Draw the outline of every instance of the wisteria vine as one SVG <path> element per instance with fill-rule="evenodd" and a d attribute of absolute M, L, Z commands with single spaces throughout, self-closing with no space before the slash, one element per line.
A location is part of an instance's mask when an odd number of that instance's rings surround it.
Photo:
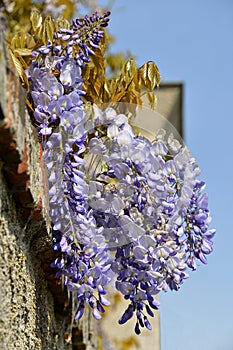
<path fill-rule="evenodd" d="M 196 162 L 186 147 L 182 145 L 172 135 L 166 135 L 165 130 L 159 130 L 153 142 L 137 134 L 131 125 L 127 116 L 110 107 L 102 110 L 94 105 L 89 107 L 83 103 L 83 83 L 82 72 L 85 65 L 98 47 L 103 36 L 103 29 L 109 22 L 109 12 L 102 15 L 96 13 L 89 17 L 74 20 L 69 28 L 60 28 L 54 35 L 53 41 L 33 52 L 34 59 L 27 72 L 30 85 L 30 93 L 35 109 L 33 119 L 43 151 L 43 155 L 47 170 L 49 194 L 49 213 L 51 222 L 53 249 L 60 253 L 52 265 L 57 268 L 56 278 L 63 275 L 66 288 L 77 296 L 76 320 L 81 319 L 86 304 L 90 305 L 94 318 L 100 319 L 105 307 L 110 304 L 105 296 L 107 284 L 114 279 L 116 288 L 130 303 L 118 323 L 123 324 L 136 314 L 135 333 L 140 334 L 142 326 L 151 329 L 148 316 L 154 316 L 153 310 L 159 309 L 159 302 L 155 297 L 160 291 L 177 290 L 188 276 L 187 269 L 195 270 L 199 261 L 206 263 L 206 257 L 212 250 L 212 239 L 216 230 L 209 229 L 210 219 L 207 194 L 203 192 L 205 183 L 197 179 L 200 171 Z"/>

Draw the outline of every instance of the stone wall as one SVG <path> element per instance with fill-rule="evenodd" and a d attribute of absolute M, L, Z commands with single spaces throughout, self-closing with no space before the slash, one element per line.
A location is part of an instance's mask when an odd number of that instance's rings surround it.
<path fill-rule="evenodd" d="M 72 301 L 68 297 L 62 286 L 61 280 L 54 280 L 54 271 L 49 265 L 55 259 L 50 240 L 49 223 L 46 217 L 46 204 L 44 192 L 41 152 L 34 128 L 31 125 L 29 116 L 26 109 L 25 93 L 21 87 L 17 74 L 10 60 L 5 45 L 4 36 L 1 30 L 0 39 L 0 75 L 1 79 L 0 92 L 0 349 L 7 350 L 15 349 L 30 350 L 70 349 L 89 350 L 97 348 L 95 334 L 90 316 L 88 311 L 78 328 L 71 325 Z"/>

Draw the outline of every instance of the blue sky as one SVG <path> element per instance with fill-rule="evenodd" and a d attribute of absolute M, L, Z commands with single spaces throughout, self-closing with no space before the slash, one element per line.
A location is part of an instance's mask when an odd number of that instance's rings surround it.
<path fill-rule="evenodd" d="M 116 38 L 116 42 L 113 46 L 113 51 L 124 51 L 128 49 L 136 56 L 139 66 L 148 60 L 154 60 L 159 67 L 163 80 L 168 82 L 179 81 L 184 82 L 184 139 L 202 169 L 202 179 L 206 181 L 213 221 L 212 226 L 218 230 L 214 242 L 214 253 L 209 257 L 207 266 L 200 266 L 196 272 L 192 273 L 179 292 L 169 292 L 161 296 L 161 326 L 162 350 L 233 350 L 233 344 L 233 261 L 232 257 L 233 239 L 233 231 L 232 227 L 233 211 L 232 199 L 233 195 L 232 181 L 233 167 L 232 155 L 233 145 L 233 105 L 233 0 L 228 0 L 116 0 L 112 6 L 112 16 L 109 30 Z"/>

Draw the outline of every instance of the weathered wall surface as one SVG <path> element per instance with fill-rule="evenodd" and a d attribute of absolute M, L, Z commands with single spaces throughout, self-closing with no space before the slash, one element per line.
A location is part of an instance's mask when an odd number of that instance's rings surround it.
<path fill-rule="evenodd" d="M 18 349 L 62 349 L 63 347 L 61 336 L 63 330 L 62 323 L 56 319 L 54 311 L 54 303 L 52 295 L 48 288 L 40 262 L 30 245 L 30 238 L 29 233 L 24 229 L 25 221 L 21 219 L 19 214 L 16 210 L 14 201 L 10 195 L 5 181 L 1 174 L 0 183 L 0 348 L 5 350 Z"/>
<path fill-rule="evenodd" d="M 31 125 L 29 116 L 26 111 L 25 94 L 19 83 L 18 78 L 6 52 L 3 34 L 0 34 L 0 75 L 1 79 L 0 92 L 0 349 L 7 350 L 15 349 L 24 350 L 48 350 L 58 349 L 87 350 L 96 349 L 95 333 L 88 311 L 79 327 L 71 327 L 71 301 L 69 301 L 60 281 L 54 279 L 54 271 L 49 267 L 55 256 L 51 247 L 51 241 L 48 222 L 46 225 L 46 204 L 43 199 L 44 188 L 42 179 L 41 160 L 41 152 L 34 129 Z"/>

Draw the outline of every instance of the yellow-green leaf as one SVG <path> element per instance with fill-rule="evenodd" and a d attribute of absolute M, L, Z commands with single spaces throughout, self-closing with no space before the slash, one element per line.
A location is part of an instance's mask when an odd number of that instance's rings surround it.
<path fill-rule="evenodd" d="M 52 16 L 47 16 L 45 19 L 40 32 L 41 39 L 46 46 L 48 42 L 49 41 L 53 42 L 53 36 L 55 28 L 55 26 L 52 18 L 50 17 Z"/>
<path fill-rule="evenodd" d="M 23 48 L 17 48 L 19 49 L 15 49 L 14 52 L 15 53 L 20 55 L 21 56 L 30 56 L 32 51 L 31 49 Z"/>
<path fill-rule="evenodd" d="M 139 69 L 139 74 L 140 84 L 144 87 L 150 89 L 148 90 L 153 90 L 160 82 L 160 74 L 158 68 L 154 62 L 150 61 L 146 63 Z"/>
<path fill-rule="evenodd" d="M 18 33 L 14 35 L 11 41 L 10 45 L 12 49 L 19 47 L 20 47 L 20 44 L 19 37 Z"/>
<path fill-rule="evenodd" d="M 56 29 L 58 30 L 60 28 L 64 28 L 68 29 L 70 28 L 70 24 L 68 20 L 66 19 L 61 15 L 57 18 L 56 23 Z"/>
<path fill-rule="evenodd" d="M 98 70 L 102 73 L 104 73 L 105 66 L 104 59 L 103 55 L 100 49 L 98 48 L 96 49 L 95 50 L 95 55 L 92 56 L 92 60 L 97 69 Z"/>
<path fill-rule="evenodd" d="M 9 48 L 9 52 L 14 65 L 18 74 L 25 86 L 27 89 L 29 86 L 29 85 L 27 77 L 23 67 L 19 59 L 15 57 L 14 53 Z"/>
<path fill-rule="evenodd" d="M 36 32 L 38 28 L 42 25 L 42 17 L 38 9 L 34 8 L 31 12 L 30 20 L 31 20 L 32 27 L 34 31 L 35 32 Z"/>
<path fill-rule="evenodd" d="M 148 62 L 150 67 L 150 71 L 149 73 L 152 77 L 152 79 L 155 79 L 156 85 L 157 87 L 160 84 L 161 78 L 159 70 L 156 64 L 152 61 L 151 61 L 149 62 Z"/>
<path fill-rule="evenodd" d="M 136 73 L 137 69 L 136 64 L 134 60 L 135 59 L 130 58 L 125 64 L 122 69 L 122 74 L 123 80 L 127 83 L 125 84 L 129 84 L 134 77 Z"/>
<path fill-rule="evenodd" d="M 34 48 L 36 44 L 34 39 L 33 36 L 28 33 L 26 35 L 26 47 L 30 49 L 33 49 Z"/>
<path fill-rule="evenodd" d="M 114 96 L 113 97 L 111 100 L 113 102 L 120 102 L 125 95 L 126 93 L 126 91 L 124 90 L 118 93 Z"/>
<path fill-rule="evenodd" d="M 147 92 L 146 95 L 147 98 L 150 106 L 153 110 L 156 108 L 157 102 L 157 98 L 154 92 Z"/>

